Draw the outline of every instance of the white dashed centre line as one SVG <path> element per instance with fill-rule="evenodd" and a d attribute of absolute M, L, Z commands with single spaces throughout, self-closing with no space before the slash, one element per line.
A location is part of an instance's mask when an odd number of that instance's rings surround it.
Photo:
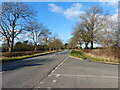
<path fill-rule="evenodd" d="M 60 77 L 61 74 L 57 74 L 56 77 L 56 78 Z"/>
<path fill-rule="evenodd" d="M 68 58 L 69 57 L 65 58 L 54 70 L 50 73 L 54 73 L 56 69 L 57 70 Z"/>

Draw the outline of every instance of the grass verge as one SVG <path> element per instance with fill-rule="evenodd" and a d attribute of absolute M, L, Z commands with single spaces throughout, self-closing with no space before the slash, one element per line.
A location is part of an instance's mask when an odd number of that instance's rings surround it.
<path fill-rule="evenodd" d="M 111 63 L 116 63 L 114 64 L 120 63 L 120 60 L 119 62 L 117 61 L 108 61 L 101 59 L 95 58 L 89 55 L 88 55 L 84 52 L 76 50 L 72 50 L 70 54 L 70 56 L 71 56 L 83 59 L 88 59 L 99 62 L 103 62 L 108 63 L 106 62 Z"/>
<path fill-rule="evenodd" d="M 60 52 L 58 51 L 52 51 L 50 52 L 38 53 L 37 54 L 29 55 L 22 56 L 18 57 L 6 58 L 0 59 L 4 62 L 6 62 L 16 60 L 20 60 L 28 58 L 30 58 L 38 56 L 45 55 L 57 52 Z"/>
<path fill-rule="evenodd" d="M 86 59 L 86 56 L 85 58 L 83 54 L 84 54 L 82 51 L 72 50 L 70 54 L 70 56 L 77 57 L 77 58 Z"/>

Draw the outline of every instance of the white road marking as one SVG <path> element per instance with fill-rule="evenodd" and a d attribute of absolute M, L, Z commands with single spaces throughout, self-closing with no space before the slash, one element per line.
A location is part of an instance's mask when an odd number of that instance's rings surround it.
<path fill-rule="evenodd" d="M 51 77 L 53 75 L 48 75 L 48 77 Z"/>
<path fill-rule="evenodd" d="M 55 71 L 57 68 L 56 66 Z"/>
<path fill-rule="evenodd" d="M 50 73 L 54 73 L 56 69 L 57 70 L 68 58 L 69 57 L 65 58 L 54 70 Z"/>
<path fill-rule="evenodd" d="M 53 83 L 56 83 L 57 80 L 53 80 Z"/>
<path fill-rule="evenodd" d="M 58 74 L 57 73 L 56 78 L 60 77 L 60 74 Z"/>
<path fill-rule="evenodd" d="M 51 74 L 53 75 L 57 75 L 55 76 L 59 75 L 62 76 L 66 76 L 79 77 L 83 77 L 96 78 L 112 78 L 116 79 L 120 78 L 120 77 L 112 76 L 101 76 L 89 75 L 78 75 L 66 74 Z"/>
<path fill-rule="evenodd" d="M 43 84 L 45 82 L 40 82 L 40 84 Z"/>
<path fill-rule="evenodd" d="M 55 70 L 57 70 L 68 58 L 69 57 L 65 58 L 56 68 L 55 66 L 55 69 L 50 72 L 52 73 L 47 76 L 49 77 L 53 75 L 51 74 L 55 72 Z M 56 77 L 57 78 L 61 75 L 59 74 L 57 74 Z M 52 82 L 54 83 L 58 80 L 54 80 Z"/>
<path fill-rule="evenodd" d="M 56 71 L 54 70 L 50 73 L 54 73 Z"/>
<path fill-rule="evenodd" d="M 53 75 L 51 74 L 55 72 L 55 70 L 57 70 L 68 58 L 69 57 L 65 58 L 59 65 L 58 64 L 56 68 L 55 66 L 55 69 L 50 72 L 52 73 L 47 76 L 49 77 Z M 57 78 L 61 75 L 59 74 L 57 74 L 56 77 Z M 53 80 L 53 84 L 54 83 L 58 80 Z M 51 87 L 46 87 L 47 89 L 51 89 Z M 53 56 L 48 56 L 51 57 Z M 42 83 L 41 81 L 40 83 Z"/>

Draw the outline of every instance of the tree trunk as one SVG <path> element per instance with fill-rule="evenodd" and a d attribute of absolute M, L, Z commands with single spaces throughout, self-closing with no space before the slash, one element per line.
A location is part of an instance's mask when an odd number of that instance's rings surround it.
<path fill-rule="evenodd" d="M 14 43 L 14 37 L 12 38 L 11 47 L 11 53 L 13 51 Z"/>
<path fill-rule="evenodd" d="M 11 47 L 8 47 L 8 52 L 11 53 L 12 51 Z"/>
<path fill-rule="evenodd" d="M 90 43 L 86 42 L 85 43 L 85 49 L 88 49 L 88 44 Z"/>
<path fill-rule="evenodd" d="M 7 39 L 8 51 L 9 52 L 11 53 L 12 51 L 10 40 L 11 39 Z"/>
<path fill-rule="evenodd" d="M 93 41 L 91 41 L 91 45 L 90 49 L 93 49 Z"/>
<path fill-rule="evenodd" d="M 11 53 L 13 50 L 14 45 L 14 41 L 15 35 L 14 37 L 15 33 L 14 31 L 15 29 L 16 24 L 15 26 L 15 20 L 13 20 L 12 25 L 12 33 L 11 40 L 12 38 L 11 45 Z"/>
<path fill-rule="evenodd" d="M 48 38 L 45 39 L 46 45 L 48 44 L 47 39 Z"/>
<path fill-rule="evenodd" d="M 35 42 L 35 46 L 34 51 L 37 51 L 37 44 Z"/>
<path fill-rule="evenodd" d="M 92 28 L 91 39 L 92 40 L 91 43 L 90 41 L 91 45 L 90 49 L 92 50 L 93 48 L 93 40 L 94 40 L 93 36 L 93 32 L 94 28 Z M 94 25 L 93 24 L 93 26 L 94 26 Z"/>
<path fill-rule="evenodd" d="M 34 51 L 37 51 L 37 47 L 35 45 Z"/>

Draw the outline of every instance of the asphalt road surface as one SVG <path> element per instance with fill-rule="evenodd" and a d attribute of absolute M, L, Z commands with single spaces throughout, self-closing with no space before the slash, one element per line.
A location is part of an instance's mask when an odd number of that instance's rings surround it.
<path fill-rule="evenodd" d="M 21 60 L 16 61 L 8 62 L 3 63 L 2 68 L 2 87 L 5 88 L 118 88 L 118 65 L 102 64 L 104 63 L 91 62 L 83 60 L 81 60 L 69 57 L 70 50 L 66 50 L 61 52 L 60 52 L 42 56 Z"/>

